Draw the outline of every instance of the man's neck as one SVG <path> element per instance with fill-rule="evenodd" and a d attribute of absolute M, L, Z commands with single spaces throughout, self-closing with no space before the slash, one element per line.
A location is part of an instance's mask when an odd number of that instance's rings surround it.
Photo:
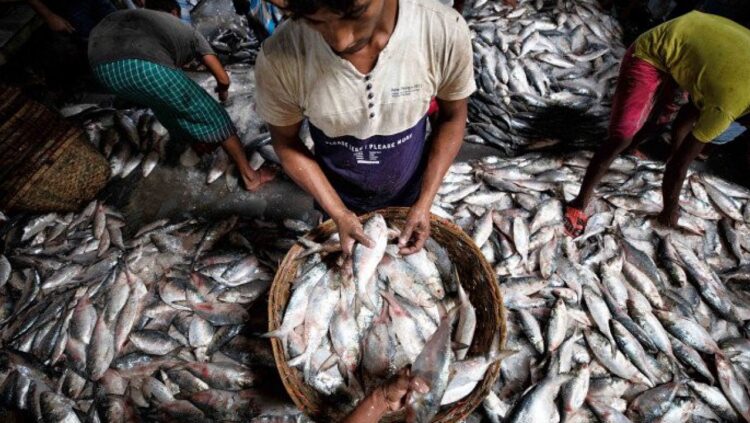
<path fill-rule="evenodd" d="M 342 55 L 341 57 L 351 62 L 361 73 L 369 73 L 372 69 L 377 61 L 378 56 L 388 43 L 396 28 L 398 16 L 399 0 L 385 0 L 382 13 L 373 33 L 371 40 L 365 47 L 355 53 L 347 55 Z"/>

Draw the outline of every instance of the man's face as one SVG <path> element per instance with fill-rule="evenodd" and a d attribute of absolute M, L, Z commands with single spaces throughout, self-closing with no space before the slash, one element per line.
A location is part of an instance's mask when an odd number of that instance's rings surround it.
<path fill-rule="evenodd" d="M 324 8 L 319 10 L 315 13 L 303 17 L 305 23 L 315 30 L 319 32 L 332 49 L 339 55 L 344 56 L 353 54 L 365 47 L 370 41 L 383 12 L 384 0 L 357 0 L 354 8 L 345 16 Z"/>

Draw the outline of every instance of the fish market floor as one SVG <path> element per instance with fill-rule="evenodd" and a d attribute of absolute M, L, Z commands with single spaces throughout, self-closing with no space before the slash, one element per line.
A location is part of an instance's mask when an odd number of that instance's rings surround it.
<path fill-rule="evenodd" d="M 312 224 L 320 218 L 320 213 L 314 209 L 312 198 L 280 173 L 276 178 L 256 192 L 248 192 L 244 190 L 229 192 L 222 178 L 210 185 L 205 184 L 205 172 L 198 169 L 161 165 L 147 178 L 141 177 L 139 172 L 133 172 L 129 178 L 113 180 L 101 194 L 100 198 L 122 210 L 128 220 L 128 229 L 135 230 L 145 224 L 162 218 L 201 217 L 224 217 L 234 214 L 246 217 L 257 217 L 271 220 L 292 219 L 302 220 Z M 456 161 L 474 160 L 485 156 L 497 154 L 497 149 L 488 146 L 464 143 Z"/>

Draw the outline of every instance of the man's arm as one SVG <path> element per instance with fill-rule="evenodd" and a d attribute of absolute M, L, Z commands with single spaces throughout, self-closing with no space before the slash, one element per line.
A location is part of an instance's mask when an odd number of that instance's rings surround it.
<path fill-rule="evenodd" d="M 420 250 L 423 246 L 430 233 L 430 209 L 439 188 L 448 169 L 453 162 L 459 151 L 463 140 L 466 124 L 468 99 L 452 101 L 445 101 L 438 99 L 439 112 L 435 127 L 433 129 L 431 146 L 421 188 L 421 192 L 417 201 L 411 208 L 399 242 L 402 254 L 411 254 Z"/>
<path fill-rule="evenodd" d="M 334 221 L 339 231 L 342 249 L 345 255 L 350 255 L 355 242 L 359 242 L 368 246 L 372 246 L 372 241 L 367 237 L 357 216 L 347 208 L 330 183 L 311 153 L 298 136 L 301 122 L 296 124 L 284 127 L 269 125 L 273 146 L 280 160 L 285 173 L 298 185 L 313 196 L 315 200 Z"/>
<path fill-rule="evenodd" d="M 667 226 L 675 227 L 679 217 L 679 195 L 690 164 L 698 156 L 705 146 L 705 143 L 700 142 L 690 133 L 667 164 L 663 179 L 662 189 L 663 193 L 663 209 L 658 218 L 659 222 Z"/>
<path fill-rule="evenodd" d="M 221 101 L 226 101 L 228 94 L 228 90 L 231 82 L 229 77 L 223 66 L 216 55 L 210 54 L 202 55 L 202 61 L 214 77 L 217 83 L 216 91 Z"/>
<path fill-rule="evenodd" d="M 51 30 L 57 32 L 62 32 L 71 33 L 75 32 L 75 28 L 65 19 L 56 14 L 52 11 L 40 0 L 27 0 L 28 3 L 32 8 L 46 23 Z"/>

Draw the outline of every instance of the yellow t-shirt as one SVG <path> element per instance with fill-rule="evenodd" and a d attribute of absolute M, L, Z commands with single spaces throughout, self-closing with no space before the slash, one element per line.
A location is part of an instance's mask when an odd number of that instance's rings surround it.
<path fill-rule="evenodd" d="M 750 112 L 750 30 L 728 19 L 715 15 L 694 11 L 658 26 L 643 34 L 635 41 L 634 56 L 646 61 L 672 76 L 679 86 L 688 91 L 695 105 L 700 111 L 700 116 L 692 132 L 696 139 L 705 143 L 710 142 L 730 126 L 733 121 Z"/>

